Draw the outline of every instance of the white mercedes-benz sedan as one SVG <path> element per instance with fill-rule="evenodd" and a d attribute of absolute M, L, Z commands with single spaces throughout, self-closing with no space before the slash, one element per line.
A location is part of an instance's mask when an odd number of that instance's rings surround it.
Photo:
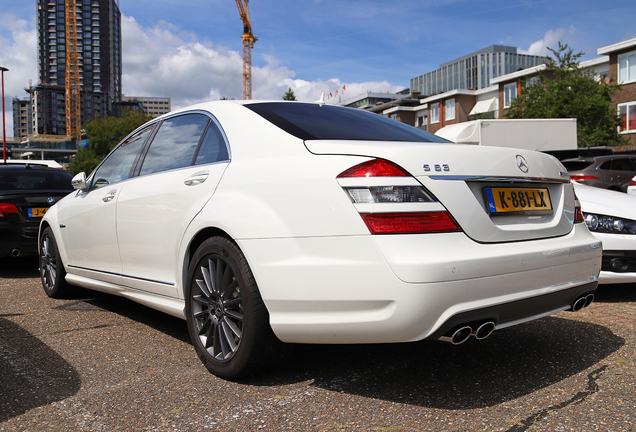
<path fill-rule="evenodd" d="M 599 279 L 599 284 L 636 283 L 636 196 L 621 192 L 594 187 L 579 183 L 573 182 L 576 194 L 580 201 L 584 219 L 589 229 L 596 238 L 602 242 L 603 248 L 602 264 Z"/>
<path fill-rule="evenodd" d="M 578 310 L 592 301 L 601 265 L 601 244 L 588 231 L 566 170 L 550 155 L 516 149 L 456 145 L 412 127 L 366 111 L 313 103 L 236 101 L 216 101 L 185 108 L 154 119 L 125 138 L 87 178 L 82 172 L 72 180 L 76 191 L 52 206 L 40 226 L 41 280 L 48 296 L 61 297 L 74 285 L 119 295 L 187 320 L 189 332 L 198 355 L 210 372 L 227 379 L 240 379 L 274 364 L 290 343 L 384 343 L 440 339 L 458 344 L 472 337 L 483 339 L 495 330 L 565 310 Z"/>

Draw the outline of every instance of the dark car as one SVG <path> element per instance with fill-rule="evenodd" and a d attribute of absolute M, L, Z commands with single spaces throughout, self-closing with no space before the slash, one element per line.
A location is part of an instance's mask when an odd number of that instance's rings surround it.
<path fill-rule="evenodd" d="M 585 157 L 563 160 L 562 162 L 573 180 L 588 185 L 618 191 L 626 192 L 630 181 L 636 174 L 636 155 L 606 155 L 608 156 Z"/>
<path fill-rule="evenodd" d="M 37 244 L 39 224 L 42 217 L 49 207 L 73 190 L 71 183 L 72 175 L 65 171 L 42 166 L 26 165 L 0 165 L 0 256 L 15 256 L 37 254 Z"/>

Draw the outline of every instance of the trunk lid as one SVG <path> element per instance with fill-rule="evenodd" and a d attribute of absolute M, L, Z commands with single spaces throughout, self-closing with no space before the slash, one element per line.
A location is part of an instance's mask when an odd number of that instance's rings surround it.
<path fill-rule="evenodd" d="M 307 149 L 314 154 L 336 154 L 361 156 L 386 159 L 404 168 L 434 195 L 456 220 L 467 235 L 478 242 L 489 243 L 531 240 L 566 235 L 571 231 L 574 219 L 575 199 L 567 172 L 555 157 L 528 150 L 452 144 L 364 141 L 328 141 L 312 140 L 305 142 Z"/>

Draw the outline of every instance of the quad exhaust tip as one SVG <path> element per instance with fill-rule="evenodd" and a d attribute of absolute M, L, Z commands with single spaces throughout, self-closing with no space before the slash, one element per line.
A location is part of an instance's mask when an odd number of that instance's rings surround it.
<path fill-rule="evenodd" d="M 577 312 L 584 308 L 589 306 L 594 300 L 594 295 L 590 293 L 590 294 L 580 296 L 580 297 L 576 299 L 574 303 L 571 306 L 569 310 L 575 312 Z"/>
<path fill-rule="evenodd" d="M 472 336 L 479 340 L 482 340 L 488 337 L 492 334 L 496 327 L 495 323 L 491 321 L 487 321 L 478 326 L 476 330 L 475 330 L 469 325 L 462 326 L 457 329 L 451 334 L 440 337 L 439 340 L 452 343 L 454 345 L 458 345 L 464 343 Z"/>

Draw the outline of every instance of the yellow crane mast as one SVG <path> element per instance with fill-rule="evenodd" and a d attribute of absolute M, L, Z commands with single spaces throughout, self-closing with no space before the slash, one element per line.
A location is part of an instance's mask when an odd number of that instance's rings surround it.
<path fill-rule="evenodd" d="M 79 72 L 78 49 L 76 6 L 76 0 L 65 0 L 65 10 L 66 58 L 65 91 L 66 133 L 72 140 L 81 141 L 81 121 L 80 98 L 80 77 Z"/>
<path fill-rule="evenodd" d="M 248 100 L 252 100 L 252 81 L 251 58 L 251 50 L 254 44 L 258 40 L 254 35 L 252 31 L 248 7 L 248 0 L 236 0 L 236 1 L 244 28 L 242 36 L 243 52 L 243 99 Z"/>

